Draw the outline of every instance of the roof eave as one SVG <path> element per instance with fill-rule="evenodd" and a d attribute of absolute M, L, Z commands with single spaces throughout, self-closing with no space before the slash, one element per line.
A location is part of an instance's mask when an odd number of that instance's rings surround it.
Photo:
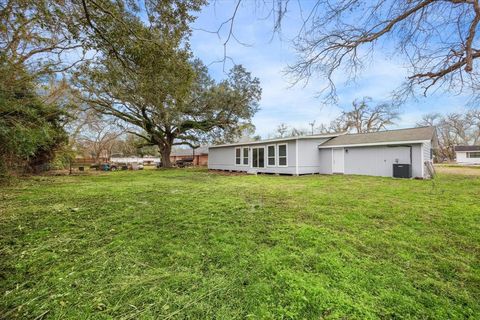
<path fill-rule="evenodd" d="M 294 137 L 282 138 L 258 141 L 242 142 L 235 143 L 209 146 L 209 149 L 212 148 L 228 147 L 237 146 L 251 145 L 256 144 L 266 144 L 279 142 L 286 141 L 300 140 L 309 139 L 321 139 L 323 138 L 328 139 L 337 137 L 341 135 L 344 135 L 346 133 L 340 133 L 336 134 L 327 135 L 311 136 L 304 136 Z"/>
<path fill-rule="evenodd" d="M 413 144 L 417 144 L 421 143 L 430 142 L 430 140 L 411 140 L 409 141 L 396 141 L 386 142 L 366 143 L 351 144 L 337 145 L 326 145 L 328 146 L 320 145 L 319 144 L 318 149 L 340 148 L 343 147 L 354 147 L 371 146 L 394 145 Z"/>

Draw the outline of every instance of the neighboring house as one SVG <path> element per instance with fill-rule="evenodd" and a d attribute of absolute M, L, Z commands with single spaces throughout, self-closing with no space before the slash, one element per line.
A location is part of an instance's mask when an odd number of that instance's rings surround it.
<path fill-rule="evenodd" d="M 178 160 L 187 160 L 194 159 L 193 164 L 196 166 L 206 166 L 208 162 L 208 147 L 200 147 L 194 150 L 190 148 L 188 149 L 180 149 L 172 150 L 170 157 L 170 159 L 173 164 Z M 111 157 L 110 161 L 117 163 L 142 163 L 147 165 L 152 164 L 158 163 L 161 161 L 159 157 L 147 156 L 142 157 Z"/>
<path fill-rule="evenodd" d="M 174 163 L 178 160 L 188 160 L 193 159 L 193 165 L 198 166 L 207 166 L 208 162 L 208 151 L 209 153 L 208 147 L 204 146 L 194 149 L 190 148 L 186 149 L 178 149 L 172 150 L 170 158 L 171 162 Z"/>
<path fill-rule="evenodd" d="M 429 178 L 427 167 L 433 160 L 432 148 L 437 147 L 437 139 L 435 127 L 414 128 L 359 134 L 330 134 L 293 137 L 252 142 L 218 145 L 209 147 L 208 169 L 251 172 L 300 175 L 317 173 L 324 174 L 352 174 L 382 176 L 394 176 L 394 167 L 400 171 L 405 168 L 410 168 L 410 177 Z"/>
<path fill-rule="evenodd" d="M 456 162 L 460 164 L 480 164 L 480 145 L 475 145 L 477 146 L 455 146 L 454 151 L 455 149 L 456 157 Z"/>
<path fill-rule="evenodd" d="M 148 165 L 152 165 L 161 161 L 159 157 L 150 156 L 138 157 L 132 156 L 128 156 L 130 157 L 112 157 L 110 158 L 110 162 L 117 163 L 138 163 Z"/>

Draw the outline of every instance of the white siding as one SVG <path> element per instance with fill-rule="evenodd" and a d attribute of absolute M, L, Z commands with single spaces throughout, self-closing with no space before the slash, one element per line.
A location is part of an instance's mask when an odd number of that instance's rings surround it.
<path fill-rule="evenodd" d="M 426 142 L 422 144 L 423 152 L 423 157 L 425 163 L 425 161 L 429 161 L 433 162 L 433 159 L 431 159 L 431 150 L 432 146 L 431 142 Z"/>
<path fill-rule="evenodd" d="M 321 165 L 320 168 L 319 173 L 322 174 L 332 174 L 332 149 L 319 149 L 319 156 Z"/>
<path fill-rule="evenodd" d="M 467 152 L 465 151 L 456 151 L 456 162 L 460 164 L 480 164 L 480 158 L 467 158 Z M 472 152 L 474 152 L 473 150 Z"/>
<path fill-rule="evenodd" d="M 410 146 L 373 146 L 371 147 L 351 147 L 345 148 L 345 174 L 353 174 L 379 176 L 389 177 L 393 176 L 393 163 L 410 164 Z M 420 144 L 412 145 L 412 177 L 423 177 L 422 173 L 421 148 Z"/>
<path fill-rule="evenodd" d="M 318 139 L 308 139 L 298 140 L 298 157 L 299 161 L 298 172 L 300 174 L 323 173 L 331 173 L 331 158 L 325 158 L 324 154 L 317 147 L 329 139 L 322 138 L 324 139 Z"/>
<path fill-rule="evenodd" d="M 421 144 L 417 144 L 412 146 L 412 176 L 415 177 L 423 178 L 425 177 L 425 173 L 423 161 L 422 162 L 423 154 L 422 146 Z"/>
<path fill-rule="evenodd" d="M 430 178 L 429 172 L 426 165 L 425 164 L 426 162 L 430 162 L 433 163 L 433 159 L 431 157 L 432 154 L 431 149 L 432 145 L 430 141 L 422 144 L 423 160 L 423 177 L 426 178 Z"/>
<path fill-rule="evenodd" d="M 223 147 L 209 148 L 208 168 L 218 170 L 226 170 L 250 172 L 268 173 L 291 174 L 296 174 L 295 140 L 290 140 L 290 141 L 260 144 L 249 145 L 248 143 L 240 146 L 227 146 Z M 287 167 L 282 167 L 278 166 L 278 148 L 276 151 L 277 165 L 272 167 L 267 166 L 267 146 L 273 144 L 278 145 L 283 144 L 287 144 Z M 265 149 L 265 168 L 252 168 L 252 153 L 251 148 L 264 147 Z M 239 147 L 242 148 L 247 147 L 249 148 L 249 165 L 235 165 L 235 148 Z"/>
<path fill-rule="evenodd" d="M 208 164 L 208 168 L 214 169 L 225 170 L 235 170 L 236 166 L 235 165 L 235 147 L 223 147 L 221 148 L 210 148 L 209 151 Z"/>
<path fill-rule="evenodd" d="M 212 169 L 266 173 L 295 174 L 308 174 L 313 173 L 332 174 L 332 148 L 317 149 L 325 139 L 318 139 L 304 139 L 262 144 L 246 144 L 239 146 L 230 146 L 218 147 L 209 149 L 208 169 Z M 372 146 L 346 147 L 344 155 L 345 174 L 355 174 L 392 177 L 393 173 L 393 163 L 412 163 L 412 177 L 427 177 L 423 162 L 430 158 L 430 143 L 418 143 L 411 146 Z M 267 146 L 273 144 L 277 146 L 284 143 L 288 143 L 288 167 L 278 167 L 278 148 L 276 153 L 277 159 L 276 166 L 271 167 L 267 166 Z M 251 168 L 251 147 L 265 147 L 265 168 Z M 249 166 L 241 165 L 235 165 L 235 147 L 249 147 Z M 295 162 L 298 158 L 298 166 Z M 295 154 L 298 148 L 298 155 Z"/>
<path fill-rule="evenodd" d="M 143 157 L 145 158 L 139 157 L 111 157 L 110 160 L 111 162 L 120 163 L 134 163 L 153 162 L 160 162 L 160 158 L 158 157 Z"/>

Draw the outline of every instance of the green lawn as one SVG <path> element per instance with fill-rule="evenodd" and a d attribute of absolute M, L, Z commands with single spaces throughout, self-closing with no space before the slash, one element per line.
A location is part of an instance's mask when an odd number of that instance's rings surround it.
<path fill-rule="evenodd" d="M 109 318 L 202 319 L 262 318 L 273 319 L 320 319 L 415 318 L 445 319 L 480 318 L 480 176 L 441 175 L 436 181 L 425 181 L 353 176 L 306 176 L 300 177 L 225 175 L 199 170 L 179 170 L 107 173 L 102 175 L 28 178 L 0 191 L 0 318 L 97 319 Z"/>

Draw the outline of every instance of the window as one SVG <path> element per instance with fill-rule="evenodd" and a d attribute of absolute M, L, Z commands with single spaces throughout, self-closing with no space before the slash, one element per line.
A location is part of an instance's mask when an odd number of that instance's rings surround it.
<path fill-rule="evenodd" d="M 241 148 L 235 148 L 235 164 L 237 165 L 241 165 Z"/>
<path fill-rule="evenodd" d="M 287 144 L 281 144 L 279 145 L 278 146 L 278 166 L 287 166 Z"/>
<path fill-rule="evenodd" d="M 243 148 L 243 165 L 248 165 L 249 163 L 249 148 Z"/>
<path fill-rule="evenodd" d="M 467 158 L 480 158 L 480 152 L 467 152 Z"/>
<path fill-rule="evenodd" d="M 275 166 L 276 164 L 276 154 L 275 145 L 270 145 L 268 146 L 267 147 L 267 166 Z"/>

